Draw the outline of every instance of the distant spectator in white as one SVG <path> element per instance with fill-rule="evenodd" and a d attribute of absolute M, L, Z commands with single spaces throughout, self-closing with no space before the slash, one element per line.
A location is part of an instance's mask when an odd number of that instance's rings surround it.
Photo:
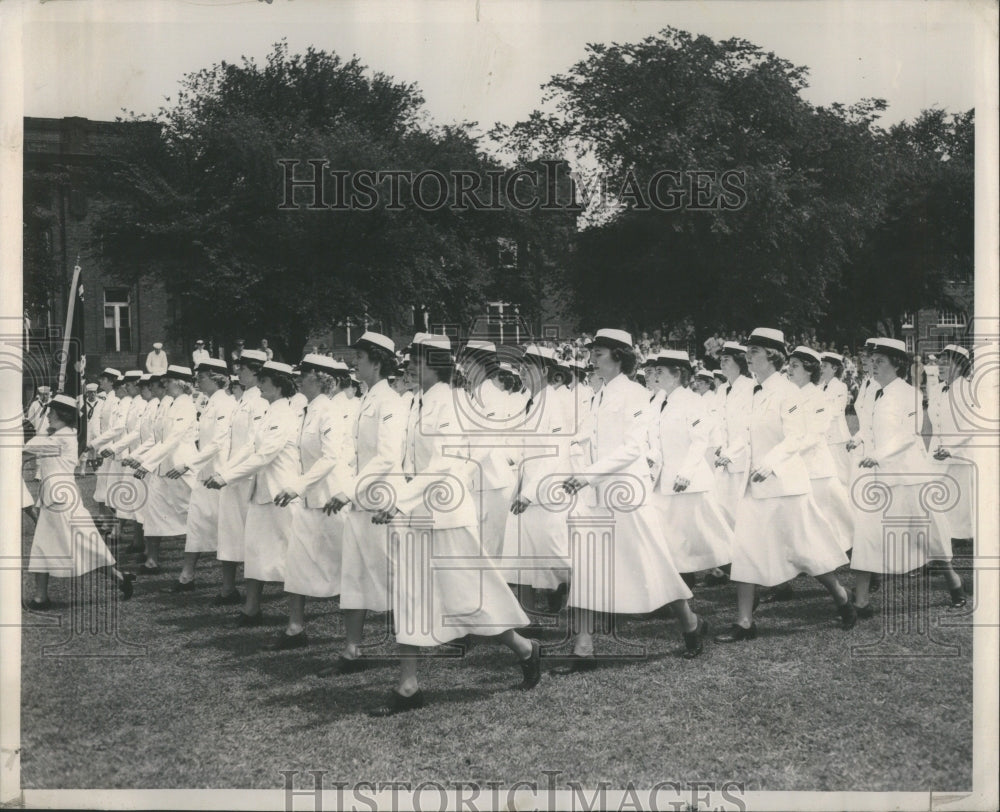
<path fill-rule="evenodd" d="M 154 349 L 147 355 L 145 364 L 146 370 L 149 374 L 156 375 L 164 375 L 168 367 L 168 358 L 167 353 L 163 350 L 163 346 L 161 342 L 156 342 L 152 345 Z"/>
<path fill-rule="evenodd" d="M 192 353 L 192 369 L 197 369 L 199 365 L 211 357 L 209 352 L 205 348 L 205 343 L 201 338 L 195 341 L 195 348 Z"/>

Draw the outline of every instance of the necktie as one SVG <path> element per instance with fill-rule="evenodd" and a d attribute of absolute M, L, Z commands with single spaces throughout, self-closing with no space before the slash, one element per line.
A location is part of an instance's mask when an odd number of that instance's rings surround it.
<path fill-rule="evenodd" d="M 830 382 L 828 382 L 824 384 L 823 391 L 827 391 L 827 390 L 829 383 Z"/>
<path fill-rule="evenodd" d="M 534 401 L 533 400 L 530 396 L 526 404 L 525 411 L 525 415 L 529 414 Z"/>
<path fill-rule="evenodd" d="M 726 390 L 726 394 L 727 396 L 731 393 L 732 389 L 732 385 L 731 383 L 727 385 Z"/>
<path fill-rule="evenodd" d="M 882 397 L 884 393 L 884 390 L 880 389 L 876 392 L 875 397 L 875 401 L 876 401 Z"/>
<path fill-rule="evenodd" d="M 944 385 L 942 389 L 942 393 L 950 391 L 949 390 L 949 385 Z"/>
<path fill-rule="evenodd" d="M 758 384 L 754 386 L 753 393 L 755 394 L 762 391 L 762 384 Z"/>
<path fill-rule="evenodd" d="M 667 404 L 667 399 L 666 396 L 661 404 L 660 410 L 661 414 L 664 410 Z"/>

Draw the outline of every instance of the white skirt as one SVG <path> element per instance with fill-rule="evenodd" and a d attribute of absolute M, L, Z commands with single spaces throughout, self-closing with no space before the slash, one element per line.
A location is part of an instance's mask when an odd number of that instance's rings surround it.
<path fill-rule="evenodd" d="M 733 534 L 712 493 L 705 492 L 666 494 L 655 492 L 652 500 L 659 516 L 662 534 L 677 568 L 681 573 L 693 573 L 729 563 L 732 559 Z"/>
<path fill-rule="evenodd" d="M 144 529 L 146 535 L 157 537 L 169 537 L 185 535 L 187 526 L 187 517 L 191 492 L 190 480 L 185 478 L 171 479 L 158 476 L 156 484 L 147 490 L 148 499 L 142 510 Z M 109 483 L 109 506 L 113 487 Z"/>
<path fill-rule="evenodd" d="M 853 542 L 854 520 L 854 513 L 849 502 L 847 492 L 836 476 L 819 479 L 811 479 L 813 496 L 822 514 L 828 521 L 833 529 L 839 546 L 845 553 L 852 548 Z"/>
<path fill-rule="evenodd" d="M 216 552 L 218 547 L 219 515 L 219 507 L 222 490 L 206 488 L 200 480 L 191 488 L 186 528 L 185 553 L 199 553 Z"/>
<path fill-rule="evenodd" d="M 242 562 L 245 557 L 244 534 L 252 487 L 252 479 L 240 479 L 220 489 L 218 531 L 217 559 L 221 561 Z M 205 487 L 200 483 L 194 487 Z"/>
<path fill-rule="evenodd" d="M 286 575 L 284 586 L 286 593 L 322 598 L 332 597 L 340 594 L 342 554 L 344 529 L 344 516 L 340 514 L 328 516 L 319 508 L 308 508 L 296 502 L 281 510 L 291 511 L 291 534 L 286 555 Z"/>
<path fill-rule="evenodd" d="M 569 551 L 569 536 L 568 513 L 565 507 L 554 507 L 533 503 L 520 515 L 510 514 L 506 523 L 502 558 L 497 560 L 506 583 L 526 585 L 538 589 L 555 589 L 559 586 L 570 582 L 571 565 Z"/>
<path fill-rule="evenodd" d="M 920 492 L 926 483 L 906 484 L 887 484 L 891 498 L 885 508 L 870 512 L 857 508 L 855 515 L 854 547 L 850 568 L 860 571 L 888 574 L 902 574 L 921 568 L 929 560 L 951 561 L 951 531 L 943 514 L 923 509 L 920 505 Z"/>
<path fill-rule="evenodd" d="M 971 462 L 949 462 L 946 459 L 943 463 L 944 474 L 954 479 L 954 483 L 948 482 L 950 488 L 957 488 L 957 500 L 953 507 L 943 513 L 949 526 L 952 538 L 961 539 L 975 539 L 976 499 L 976 465 Z"/>
<path fill-rule="evenodd" d="M 150 474 L 141 479 L 135 478 L 133 469 L 120 467 L 121 471 L 117 477 L 107 480 L 106 487 L 106 504 L 114 510 L 117 518 L 121 520 L 134 520 L 139 521 L 149 503 L 151 489 L 155 488 L 154 481 L 160 478 L 154 474 Z"/>
<path fill-rule="evenodd" d="M 109 469 L 108 464 L 109 462 L 106 458 L 101 465 L 95 469 L 95 488 L 93 497 L 96 503 L 103 504 L 106 502 L 106 496 L 109 479 L 108 473 Z"/>
<path fill-rule="evenodd" d="M 480 517 L 480 534 L 484 553 L 493 557 L 499 556 L 503 548 L 505 529 L 508 520 L 513 488 L 500 488 L 475 492 L 474 497 L 477 513 Z"/>
<path fill-rule="evenodd" d="M 833 571 L 849 561 L 836 538 L 835 532 L 816 504 L 811 493 L 761 499 L 745 496 L 737 507 L 731 576 L 733 581 L 755 584 L 766 587 L 781 584 L 803 573 L 815 576 Z"/>
<path fill-rule="evenodd" d="M 244 578 L 266 582 L 283 582 L 285 578 L 285 567 L 286 553 L 291 533 L 292 514 L 289 510 L 281 508 L 270 502 L 265 504 L 251 503 L 248 508 L 244 534 L 245 559 L 244 564 Z"/>
<path fill-rule="evenodd" d="M 417 646 L 435 646 L 469 634 L 493 636 L 510 629 L 526 626 L 530 622 L 490 556 L 482 554 L 479 540 L 470 528 L 440 529 L 414 529 L 392 525 L 393 545 L 397 553 L 393 556 L 392 603 L 395 617 L 397 642 Z M 462 564 L 452 564 L 448 559 L 465 558 Z M 469 566 L 470 557 L 478 560 L 478 566 Z"/>
<path fill-rule="evenodd" d="M 571 575 L 568 605 L 597 612 L 635 614 L 647 613 L 675 600 L 692 598 L 692 594 L 682 579 L 667 546 L 661 537 L 655 508 L 647 503 L 629 509 L 610 509 L 602 507 L 592 507 L 569 520 Z"/>
<path fill-rule="evenodd" d="M 849 483 L 850 479 L 850 471 L 852 463 L 851 453 L 847 451 L 846 441 L 841 443 L 832 443 L 827 445 L 834 460 L 837 470 L 837 477 L 841 484 L 846 487 Z"/>
<path fill-rule="evenodd" d="M 744 471 L 736 473 L 721 468 L 715 469 L 717 504 L 727 522 L 732 529 L 735 525 L 736 509 L 745 489 L 746 483 L 746 475 Z"/>
<path fill-rule="evenodd" d="M 90 514 L 83 505 L 76 485 L 68 482 L 60 491 L 60 498 L 66 500 L 64 504 L 54 508 L 41 505 L 32 543 L 28 568 L 30 572 L 45 573 L 58 577 L 75 577 L 97 569 L 115 565 L 115 560 L 95 526 Z"/>
<path fill-rule="evenodd" d="M 389 553 L 390 525 L 374 525 L 371 521 L 374 513 L 358 510 L 351 510 L 344 515 L 344 526 L 340 597 L 341 609 L 364 609 L 383 612 L 389 609 L 389 583 L 391 567 Z"/>

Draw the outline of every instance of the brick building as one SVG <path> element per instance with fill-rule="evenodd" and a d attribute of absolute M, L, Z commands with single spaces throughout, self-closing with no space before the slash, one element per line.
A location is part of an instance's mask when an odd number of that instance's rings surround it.
<path fill-rule="evenodd" d="M 25 273 L 52 273 L 54 287 L 47 306 L 26 310 L 29 332 L 26 388 L 44 383 L 54 385 L 59 372 L 56 357 L 64 328 L 69 290 L 78 256 L 82 270 L 84 345 L 88 380 L 93 380 L 101 368 L 110 366 L 122 369 L 141 368 L 153 342 L 162 341 L 172 361 L 184 358 L 187 349 L 171 339 L 169 327 L 176 307 L 159 284 L 146 282 L 141 285 L 124 284 L 105 273 L 99 248 L 90 245 L 93 216 L 102 202 L 87 175 L 103 157 L 113 155 L 127 127 L 157 125 L 94 121 L 75 117 L 58 119 L 25 117 L 24 122 L 25 248 Z M 28 240 L 38 249 L 29 251 Z"/>

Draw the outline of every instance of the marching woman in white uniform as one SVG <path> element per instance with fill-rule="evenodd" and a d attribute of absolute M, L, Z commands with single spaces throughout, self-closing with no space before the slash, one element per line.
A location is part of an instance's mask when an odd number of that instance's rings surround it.
<path fill-rule="evenodd" d="M 209 357 L 202 360 L 196 371 L 196 386 L 206 402 L 198 417 L 197 449 L 188 449 L 189 457 L 180 459 L 177 465 L 167 473 L 167 479 L 178 479 L 192 472 L 196 481 L 191 490 L 186 527 L 183 565 L 177 581 L 168 588 L 171 593 L 193 592 L 196 564 L 203 553 L 217 553 L 220 491 L 204 487 L 204 483 L 214 474 L 216 460 L 228 438 L 231 416 L 237 404 L 228 393 L 229 370 L 224 360 Z"/>
<path fill-rule="evenodd" d="M 286 574 L 284 588 L 289 597 L 289 617 L 287 628 L 268 646 L 272 650 L 287 650 L 307 645 L 304 611 L 306 597 L 330 598 L 340 594 L 344 515 L 327 516 L 322 510 L 332 496 L 345 490 L 353 462 L 352 427 L 346 412 L 334 405 L 328 393 L 337 387 L 336 379 L 349 377 L 346 366 L 320 354 L 307 354 L 300 363 L 300 392 L 307 401 L 298 439 L 299 468 L 274 497 L 275 504 L 291 513 L 291 531 L 286 557 Z"/>
<path fill-rule="evenodd" d="M 722 442 L 714 463 L 717 476 L 717 490 L 719 503 L 731 527 L 735 525 L 736 508 L 745 488 L 749 430 L 754 384 L 747 365 L 745 345 L 726 341 L 720 353 L 720 368 L 725 373 L 728 382 L 723 388 L 725 399 L 725 409 L 721 412 Z"/>
<path fill-rule="evenodd" d="M 521 690 L 533 689 L 540 679 L 540 646 L 513 631 L 529 622 L 490 556 L 484 555 L 478 533 L 479 522 L 470 487 L 470 460 L 456 457 L 449 447 L 463 438 L 450 381 L 454 370 L 449 337 L 418 332 L 411 347 L 411 366 L 419 383 L 418 419 L 404 439 L 407 463 L 414 474 L 404 483 L 398 467 L 387 483 L 395 492 L 395 503 L 373 516 L 378 531 L 398 537 L 397 553 L 393 557 L 392 602 L 401 657 L 399 683 L 386 702 L 369 710 L 371 716 L 384 717 L 424 706 L 424 697 L 416 678 L 421 646 L 436 646 L 470 634 L 492 637 L 516 654 L 522 673 Z M 463 567 L 447 563 L 456 559 L 468 562 Z M 404 523 L 412 522 L 412 532 Z"/>
<path fill-rule="evenodd" d="M 831 416 L 826 435 L 826 440 L 835 463 L 839 480 L 845 488 L 849 483 L 851 462 L 847 444 L 851 437 L 846 418 L 846 410 L 851 399 L 846 385 L 842 379 L 844 363 L 843 356 L 832 352 L 823 352 L 821 356 L 821 367 L 820 386 L 827 400 L 827 408 Z"/>
<path fill-rule="evenodd" d="M 823 514 L 832 526 L 841 549 L 846 553 L 853 545 L 853 518 L 846 490 L 839 480 L 837 467 L 827 441 L 827 434 L 831 420 L 836 418 L 830 411 L 828 399 L 816 384 L 820 379 L 822 361 L 820 355 L 809 347 L 799 346 L 791 354 L 789 361 L 789 380 L 799 388 L 801 409 L 805 423 L 805 432 L 800 452 L 809 473 L 814 499 Z"/>
<path fill-rule="evenodd" d="M 868 619 L 874 614 L 869 601 L 870 573 L 897 574 L 913 572 L 929 562 L 945 576 L 952 608 L 965 607 L 966 600 L 960 579 L 952 567 L 951 532 L 944 515 L 922 505 L 922 491 L 934 487 L 935 475 L 930 468 L 920 432 L 921 396 L 905 379 L 911 360 L 902 340 L 878 338 L 872 348 L 871 359 L 873 375 L 880 386 L 874 405 L 870 441 L 865 446 L 865 455 L 860 464 L 861 472 L 853 487 L 857 509 L 855 524 L 854 549 L 851 566 L 856 573 L 855 599 L 859 616 Z M 883 525 L 889 514 L 892 532 L 884 534 Z M 911 517 L 912 526 L 899 525 L 907 517 Z M 926 529 L 928 512 L 931 525 Z"/>
<path fill-rule="evenodd" d="M 797 388 L 779 372 L 785 363 L 787 351 L 782 331 L 769 328 L 757 328 L 748 339 L 747 364 L 759 383 L 754 387 L 748 446 L 747 488 L 737 507 L 731 577 L 737 588 L 738 616 L 730 631 L 716 637 L 716 642 L 727 643 L 754 639 L 758 631 L 753 619 L 756 586 L 770 587 L 784 583 L 804 572 L 816 578 L 832 595 L 845 629 L 853 628 L 857 619 L 854 607 L 834 571 L 848 561 L 828 521 L 823 517 L 812 496 L 809 474 L 799 452 L 806 429 Z"/>
<path fill-rule="evenodd" d="M 142 574 L 159 574 L 159 552 L 162 539 L 182 539 L 186 532 L 188 508 L 194 476 L 189 473 L 177 479 L 170 479 L 166 476 L 179 462 L 194 452 L 197 433 L 197 417 L 194 402 L 191 396 L 193 376 L 189 367 L 169 365 L 163 378 L 167 396 L 171 399 L 161 419 L 157 442 L 135 459 L 137 478 L 157 477 L 155 484 L 149 491 L 143 513 L 147 561 L 137 570 Z"/>
<path fill-rule="evenodd" d="M 350 503 L 350 508 L 344 515 L 344 528 L 340 602 L 345 624 L 345 648 L 332 665 L 317 672 L 321 676 L 350 673 L 364 669 L 367 663 L 360 655 L 364 623 L 368 611 L 388 612 L 390 608 L 388 585 L 390 562 L 386 529 L 372 525 L 372 518 L 384 505 L 383 477 L 398 469 L 402 459 L 406 414 L 401 411 L 402 401 L 386 380 L 396 367 L 395 344 L 389 337 L 367 330 L 353 346 L 358 351 L 357 372 L 368 387 L 353 418 L 354 476 L 347 482 L 345 491 L 334 495 L 323 510 L 336 515 Z"/>
<path fill-rule="evenodd" d="M 596 613 L 646 614 L 669 603 L 684 632 L 685 657 L 694 658 L 702 652 L 706 624 L 691 611 L 687 601 L 691 596 L 660 534 L 656 511 L 650 502 L 651 483 L 646 455 L 648 391 L 626 377 L 635 369 L 636 358 L 630 333 L 620 330 L 602 328 L 588 346 L 596 373 L 604 382 L 594 402 L 589 427 L 589 464 L 563 483 L 571 495 L 585 488 L 586 510 L 599 520 L 610 518 L 614 520 L 610 547 L 606 534 L 598 531 L 596 547 L 583 531 L 580 543 L 570 546 L 572 570 L 568 602 L 576 631 L 572 661 L 568 666 L 556 669 L 556 673 L 566 674 L 594 667 L 593 643 Z"/>
<path fill-rule="evenodd" d="M 973 442 L 979 429 L 974 408 L 974 395 L 970 379 L 971 359 L 969 351 L 959 345 L 947 345 L 941 353 L 944 382 L 937 386 L 936 396 L 929 399 L 929 409 L 933 435 L 930 447 L 934 460 L 943 466 L 944 473 L 953 479 L 958 491 L 956 504 L 945 513 L 953 539 L 973 539 L 976 514 L 976 470 Z M 928 380 L 928 391 L 938 383 Z"/>
<path fill-rule="evenodd" d="M 217 558 L 220 562 L 222 571 L 221 591 L 213 600 L 214 605 L 223 606 L 243 603 L 244 597 L 236 587 L 237 566 L 245 559 L 244 533 L 253 482 L 251 478 L 242 478 L 222 489 L 219 498 L 219 521 Z M 261 397 L 257 375 L 267 358 L 263 350 L 242 350 L 237 363 L 237 374 L 244 391 L 230 417 L 230 431 L 217 460 L 217 466 L 233 466 L 241 464 L 246 457 L 253 453 L 255 432 L 267 411 L 269 403 Z"/>
<path fill-rule="evenodd" d="M 92 439 L 88 429 L 88 454 L 96 454 L 97 445 L 110 430 L 117 400 L 114 390 L 114 386 L 122 377 L 120 371 L 110 367 L 104 369 L 100 374 L 97 381 L 100 392 L 104 395 L 104 400 L 98 416 L 98 426 Z M 94 499 L 98 503 L 99 519 L 107 516 L 106 501 L 107 483 L 108 485 L 107 469 L 101 472 L 100 468 L 104 467 L 104 462 L 100 457 L 96 457 L 95 462 L 97 466 Z"/>
<path fill-rule="evenodd" d="M 121 532 L 125 529 L 124 522 L 131 522 L 134 545 L 138 535 L 137 522 L 138 510 L 145 502 L 147 497 L 145 485 L 140 486 L 132 476 L 132 472 L 122 461 L 134 455 L 140 445 L 140 423 L 148 405 L 140 395 L 139 385 L 143 376 L 140 370 L 132 370 L 125 373 L 125 397 L 118 401 L 124 411 L 124 431 L 118 438 L 105 444 L 102 454 L 120 473 L 116 481 L 109 484 L 109 502 L 113 502 Z"/>
<path fill-rule="evenodd" d="M 462 406 L 458 416 L 469 443 L 471 455 L 478 465 L 473 471 L 474 499 L 480 519 L 480 536 L 485 553 L 495 558 L 501 554 L 515 477 L 505 449 L 493 447 L 504 430 L 510 414 L 511 402 L 498 379 L 499 370 L 496 346 L 491 342 L 469 340 L 461 356 L 470 387 L 467 397 L 461 390 L 456 390 Z"/>
<path fill-rule="evenodd" d="M 652 501 L 659 515 L 662 533 L 677 569 L 683 574 L 692 574 L 731 563 L 733 533 L 717 503 L 713 475 L 706 458 L 712 430 L 701 398 L 688 388 L 692 367 L 687 351 L 666 350 L 660 352 L 647 369 L 647 376 L 665 396 L 657 409 L 656 476 Z"/>
<path fill-rule="evenodd" d="M 125 600 L 132 596 L 134 575 L 124 574 L 115 567 L 115 559 L 104 543 L 84 505 L 74 477 L 78 454 L 76 427 L 77 423 L 77 405 L 75 399 L 59 394 L 52 398 L 48 406 L 48 426 L 44 435 L 37 435 L 25 444 L 24 453 L 37 457 L 41 483 L 37 502 L 38 514 L 30 554 L 28 569 L 34 576 L 34 597 L 23 605 L 28 609 L 43 611 L 51 607 L 48 591 L 49 576 L 74 577 L 106 567 L 117 581 Z"/>
<path fill-rule="evenodd" d="M 295 389 L 292 366 L 268 360 L 256 375 L 261 397 L 269 404 L 267 413 L 256 423 L 251 453 L 235 463 L 231 461 L 216 465 L 215 473 L 206 481 L 205 487 L 218 489 L 243 480 L 251 480 L 250 499 L 244 530 L 244 575 L 246 591 L 246 602 L 237 619 L 237 627 L 262 626 L 263 617 L 260 605 L 264 582 L 285 582 L 285 556 L 291 534 L 292 512 L 277 506 L 275 499 L 281 491 L 281 483 L 289 481 L 299 473 L 298 441 L 301 417 L 291 402 Z"/>
<path fill-rule="evenodd" d="M 144 403 L 139 425 L 139 441 L 130 453 L 123 458 L 122 465 L 130 469 L 135 467 L 135 458 L 153 446 L 156 442 L 155 427 L 157 421 L 160 399 L 156 393 L 162 389 L 156 376 L 144 373 L 139 382 L 139 397 Z M 141 503 L 137 505 L 135 513 L 136 531 L 134 539 L 128 551 L 139 555 L 140 562 L 145 562 L 145 542 L 144 538 L 146 518 L 145 513 L 149 500 L 149 489 L 156 486 L 157 477 L 148 477 L 143 480 L 146 486 Z"/>
<path fill-rule="evenodd" d="M 865 446 L 871 443 L 871 428 L 875 398 L 880 386 L 872 375 L 871 351 L 878 339 L 869 338 L 859 353 L 863 377 L 858 389 L 854 406 L 858 422 L 858 430 L 848 442 L 845 447 L 851 455 L 851 466 L 848 485 L 849 489 L 860 472 L 859 463 L 865 456 Z"/>
<path fill-rule="evenodd" d="M 570 501 L 561 486 L 568 472 L 572 472 L 571 445 L 574 439 L 573 412 L 567 411 L 565 402 L 547 382 L 549 369 L 554 363 L 551 349 L 528 345 L 521 362 L 521 379 L 527 383 L 530 396 L 521 414 L 523 419 L 518 427 L 522 434 L 516 448 L 517 475 L 504 542 L 502 561 L 507 582 L 517 587 L 522 606 L 531 611 L 541 610 L 539 591 L 551 592 L 546 610 L 557 610 L 570 581 L 569 538 L 568 520 Z"/>

